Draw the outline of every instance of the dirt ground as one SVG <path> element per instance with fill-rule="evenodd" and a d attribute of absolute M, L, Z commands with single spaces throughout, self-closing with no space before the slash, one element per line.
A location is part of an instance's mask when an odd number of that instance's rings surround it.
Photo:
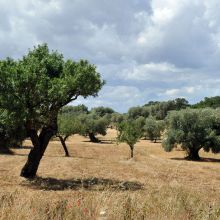
<path fill-rule="evenodd" d="M 99 144 L 91 143 L 87 138 L 77 135 L 72 136 L 68 139 L 67 144 L 71 157 L 64 157 L 64 152 L 60 143 L 58 140 L 51 141 L 41 162 L 38 172 L 39 179 L 34 183 L 30 184 L 25 180 L 19 176 L 22 167 L 25 163 L 31 146 L 31 141 L 25 141 L 23 149 L 18 149 L 14 150 L 15 154 L 11 156 L 4 155 L 0 155 L 0 194 L 11 193 L 16 191 L 25 195 L 37 196 L 39 192 L 46 192 L 40 196 L 55 198 L 56 196 L 69 197 L 71 190 L 75 191 L 82 188 L 91 189 L 105 185 L 134 190 L 140 189 L 146 191 L 153 188 L 159 190 L 166 186 L 172 189 L 180 188 L 192 194 L 196 194 L 198 198 L 210 204 L 220 207 L 220 154 L 205 153 L 201 151 L 200 155 L 204 160 L 197 162 L 188 161 L 184 160 L 185 153 L 179 149 L 177 149 L 169 153 L 164 152 L 160 143 L 153 143 L 147 140 L 142 140 L 137 143 L 135 147 L 133 159 L 129 159 L 129 147 L 125 144 L 119 144 L 115 143 L 116 131 L 109 128 L 107 135 L 98 137 L 103 141 Z M 99 193 L 103 192 L 99 189 Z"/>

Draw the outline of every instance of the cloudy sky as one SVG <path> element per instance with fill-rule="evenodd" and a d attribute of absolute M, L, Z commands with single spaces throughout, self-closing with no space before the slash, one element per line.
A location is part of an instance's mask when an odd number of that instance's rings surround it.
<path fill-rule="evenodd" d="M 90 107 L 103 105 L 111 107 L 120 112 L 125 112 L 130 107 L 144 104 L 151 100 L 167 100 L 179 97 L 184 97 L 192 103 L 196 102 L 207 96 L 220 95 L 220 0 L 110 0 L 10 0 L 0 0 L 0 58 L 10 57 L 19 58 L 35 45 L 46 41 L 51 49 L 56 49 L 63 53 L 65 57 L 77 60 L 81 58 L 87 59 L 96 65 L 102 76 L 107 81 L 98 98 L 80 99 L 72 104 L 85 104 Z"/>

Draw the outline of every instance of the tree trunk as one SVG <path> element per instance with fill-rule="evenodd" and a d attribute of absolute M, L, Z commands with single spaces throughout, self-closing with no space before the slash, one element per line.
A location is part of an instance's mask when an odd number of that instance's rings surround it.
<path fill-rule="evenodd" d="M 133 153 L 134 147 L 132 146 L 130 146 L 130 155 L 132 159 L 133 157 Z"/>
<path fill-rule="evenodd" d="M 156 143 L 157 139 L 154 139 L 154 143 Z"/>
<path fill-rule="evenodd" d="M 47 147 L 51 138 L 51 137 L 55 135 L 57 131 L 57 126 L 51 125 L 53 126 L 44 127 L 38 137 L 37 132 L 36 130 L 31 130 L 29 131 L 29 135 L 33 144 L 34 147 L 33 148 L 30 152 L 28 156 L 28 159 L 21 171 L 21 176 L 27 178 L 33 178 L 36 176 L 37 170 L 39 166 L 41 158 L 42 158 Z"/>
<path fill-rule="evenodd" d="M 60 140 L 62 145 L 65 152 L 65 156 L 67 157 L 71 156 L 70 155 L 68 151 L 68 149 L 65 142 L 68 137 L 67 135 L 64 139 L 62 136 L 56 136 L 59 137 Z"/>
<path fill-rule="evenodd" d="M 91 142 L 97 143 L 101 142 L 95 137 L 94 133 L 89 133 L 89 137 Z"/>
<path fill-rule="evenodd" d="M 189 148 L 188 153 L 188 157 L 187 155 L 186 159 L 194 161 L 196 161 L 200 160 L 199 154 L 199 150 L 201 149 L 193 148 Z"/>

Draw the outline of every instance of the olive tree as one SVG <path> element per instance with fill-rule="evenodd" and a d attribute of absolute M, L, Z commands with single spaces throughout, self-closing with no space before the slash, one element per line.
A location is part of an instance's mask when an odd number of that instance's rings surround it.
<path fill-rule="evenodd" d="M 80 114 L 84 114 L 85 112 L 85 114 L 89 113 L 88 107 L 87 107 L 83 104 L 82 104 L 75 106 L 69 105 L 65 106 L 61 109 L 60 114 L 68 114 L 74 116 L 78 116 Z"/>
<path fill-rule="evenodd" d="M 66 157 L 70 156 L 69 153 L 66 143 L 66 141 L 69 137 L 70 136 L 76 134 L 81 134 L 83 131 L 84 126 L 83 128 L 82 122 L 80 119 L 80 115 L 87 114 L 89 113 L 89 111 L 87 107 L 85 105 L 81 104 L 82 105 L 72 106 L 64 106 L 60 111 L 60 113 L 58 117 L 58 130 L 56 136 L 59 138 L 65 152 L 65 155 Z"/>
<path fill-rule="evenodd" d="M 165 128 L 165 122 L 162 120 L 157 120 L 153 117 L 152 116 L 148 117 L 145 121 L 144 130 L 144 132 L 147 138 L 148 137 L 152 142 L 153 140 L 156 144 L 157 139 L 160 139 L 161 135 Z"/>
<path fill-rule="evenodd" d="M 83 127 L 81 130 L 81 135 L 87 136 L 88 135 L 90 139 L 90 141 L 95 143 L 99 143 L 100 141 L 96 136 L 97 134 L 106 135 L 107 128 L 109 124 L 109 121 L 104 117 L 100 117 L 94 114 L 95 113 L 92 113 L 88 114 L 83 114 L 79 116 L 81 123 Z"/>
<path fill-rule="evenodd" d="M 106 122 L 104 123 L 107 124 L 108 128 L 110 126 L 112 126 L 111 123 L 112 114 L 115 113 L 113 109 L 112 108 L 100 106 L 101 107 L 96 107 L 91 109 L 90 113 L 96 116 L 97 117 L 104 119 L 100 121 Z"/>
<path fill-rule="evenodd" d="M 71 135 L 78 134 L 82 131 L 82 125 L 78 117 L 75 116 L 70 114 L 60 114 L 58 118 L 58 131 L 56 135 L 59 138 L 65 152 L 65 156 L 68 157 L 70 156 L 68 149 L 66 145 L 66 141 Z"/>
<path fill-rule="evenodd" d="M 211 151 L 214 153 L 220 153 L 220 134 L 219 136 L 220 125 L 219 114 L 217 110 L 205 109 L 198 110 L 194 109 L 185 109 L 187 110 L 175 111 L 171 112 L 166 119 L 167 123 L 167 127 L 164 138 L 163 143 L 164 150 L 169 152 L 174 148 L 176 144 L 179 144 L 183 150 L 185 150 L 187 154 L 187 159 L 192 160 L 200 160 L 199 154 L 199 150 L 203 148 L 207 152 Z"/>
<path fill-rule="evenodd" d="M 114 110 L 112 108 L 100 106 L 101 107 L 96 107 L 91 109 L 91 113 L 93 113 L 98 116 L 100 117 L 104 117 L 104 116 L 108 115 L 112 116 L 110 115 L 114 113 Z"/>
<path fill-rule="evenodd" d="M 80 96 L 85 98 L 89 96 L 97 96 L 98 91 L 101 89 L 104 83 L 101 79 L 100 74 L 96 71 L 96 67 L 85 60 L 81 60 L 76 62 L 72 60 L 63 58 L 63 55 L 55 51 L 49 51 L 48 46 L 44 44 L 38 46 L 31 50 L 20 60 L 5 59 L 0 61 L 0 92 L 1 108 L 6 109 L 10 113 L 15 114 L 16 118 L 22 118 L 23 124 L 25 128 L 27 136 L 30 137 L 33 144 L 33 148 L 30 152 L 26 163 L 21 172 L 21 176 L 28 178 L 31 178 L 35 176 L 41 159 L 47 147 L 50 140 L 57 132 L 57 121 L 58 113 L 62 107 L 75 100 Z"/>
<path fill-rule="evenodd" d="M 192 106 L 194 108 L 204 108 L 208 107 L 213 108 L 219 108 L 220 106 L 220 96 L 216 96 L 212 97 L 205 97 L 203 101 L 202 99 L 201 101 L 197 103 Z"/>
<path fill-rule="evenodd" d="M 142 129 L 139 123 L 136 122 L 138 121 L 132 120 L 122 121 L 118 126 L 118 131 L 119 131 L 117 139 L 120 142 L 124 142 L 128 144 L 130 148 L 130 157 L 133 158 L 134 154 L 134 149 L 135 145 L 141 137 L 142 135 Z"/>
<path fill-rule="evenodd" d="M 131 119 L 135 120 L 136 119 L 139 117 L 141 117 L 141 116 L 146 118 L 147 117 L 149 116 L 150 112 L 150 108 L 149 108 L 145 106 L 138 106 L 136 107 L 132 107 L 129 109 L 127 115 L 128 113 L 128 118 Z"/>
<path fill-rule="evenodd" d="M 107 126 L 110 124 L 111 115 L 114 111 L 112 109 L 103 107 L 97 107 L 90 110 L 89 112 L 87 107 L 83 105 L 79 105 L 77 106 L 66 106 L 61 110 L 60 119 L 60 125 L 58 126 L 61 130 L 57 133 L 62 133 L 62 135 L 65 139 L 65 133 L 69 135 L 76 133 L 86 136 L 89 136 L 91 142 L 96 142 L 96 143 L 100 142 L 98 138 L 96 136 L 97 134 L 106 135 Z"/>
<path fill-rule="evenodd" d="M 113 127 L 117 128 L 117 125 L 123 121 L 124 119 L 124 115 L 116 112 L 115 111 L 112 115 L 111 113 L 111 127 Z"/>
<path fill-rule="evenodd" d="M 137 125 L 137 127 L 138 125 L 141 130 L 142 136 L 144 134 L 144 130 L 145 122 L 146 119 L 142 116 L 141 116 L 136 119 L 135 120 L 135 121 Z"/>

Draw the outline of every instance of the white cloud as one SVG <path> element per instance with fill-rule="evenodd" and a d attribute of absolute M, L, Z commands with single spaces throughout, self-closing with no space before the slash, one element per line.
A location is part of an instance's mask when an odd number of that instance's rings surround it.
<path fill-rule="evenodd" d="M 195 92 L 196 88 L 192 86 L 191 87 L 187 87 L 185 88 L 187 93 L 189 94 L 193 94 Z"/>
<path fill-rule="evenodd" d="M 130 107 L 141 104 L 140 100 L 142 100 L 142 96 L 145 95 L 139 89 L 133 86 L 105 86 L 101 92 L 100 93 L 98 97 L 94 98 L 83 99 L 81 98 L 78 99 L 72 103 L 73 105 L 84 104 L 88 106 L 90 108 L 98 106 L 106 106 L 111 107 L 118 111 L 126 111 L 128 107 Z"/>
<path fill-rule="evenodd" d="M 180 90 L 181 89 L 171 89 L 169 90 L 168 90 L 164 93 L 167 95 L 173 97 L 175 97 L 179 94 Z"/>
<path fill-rule="evenodd" d="M 184 68 L 183 69 L 175 67 L 175 65 L 166 62 L 160 63 L 152 63 L 154 62 L 139 65 L 135 62 L 134 61 L 132 66 L 131 64 L 128 68 L 123 69 L 121 76 L 121 78 L 125 79 L 126 80 L 147 81 L 158 81 L 162 82 L 166 81 L 167 82 L 173 82 L 175 77 L 177 81 L 180 80 L 184 80 L 188 77 L 192 70 Z"/>

